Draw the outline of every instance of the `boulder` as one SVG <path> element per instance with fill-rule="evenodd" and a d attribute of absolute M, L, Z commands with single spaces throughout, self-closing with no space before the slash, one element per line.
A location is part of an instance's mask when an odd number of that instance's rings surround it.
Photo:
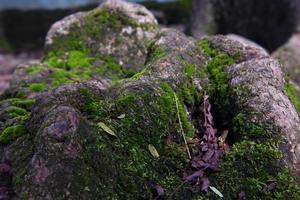
<path fill-rule="evenodd" d="M 21 199 L 216 199 L 219 191 L 227 199 L 245 198 L 250 199 L 300 199 L 299 179 L 300 153 L 299 117 L 284 87 L 287 83 L 279 63 L 268 56 L 263 49 L 219 35 L 196 40 L 172 29 L 160 29 L 157 25 L 150 28 L 143 23 L 154 23 L 153 19 L 143 7 L 117 0 L 109 0 L 93 11 L 73 15 L 55 24 L 48 35 L 46 50 L 48 54 L 39 62 L 21 66 L 15 72 L 10 91 L 1 96 L 0 129 L 0 175 L 6 179 L 0 182 L 0 193 L 4 198 Z M 123 32 L 124 28 L 139 29 L 144 37 L 136 43 L 130 37 L 121 43 L 117 43 L 110 37 L 124 37 Z M 83 22 L 90 13 L 93 13 L 92 23 L 99 23 L 98 32 L 89 35 L 90 31 Z M 123 68 L 135 70 L 131 76 L 114 75 L 116 63 L 120 72 Z M 116 62 L 107 62 L 100 55 L 111 56 Z M 103 24 L 98 21 L 102 13 L 108 21 Z M 69 43 L 74 36 L 76 30 L 80 31 L 78 38 Z M 141 50 L 142 54 L 134 57 L 131 53 Z M 90 70 L 93 75 L 85 77 L 85 72 Z M 113 47 L 124 48 L 122 54 Z M 101 61 L 101 64 L 93 65 L 92 61 Z M 107 31 L 111 34 L 98 37 Z M 136 31 L 130 35 L 136 39 Z M 143 15 L 146 19 L 135 16 Z M 205 143 L 202 149 L 197 148 Z M 146 37 L 150 31 L 152 36 Z M 57 71 L 56 76 L 50 76 Z"/>

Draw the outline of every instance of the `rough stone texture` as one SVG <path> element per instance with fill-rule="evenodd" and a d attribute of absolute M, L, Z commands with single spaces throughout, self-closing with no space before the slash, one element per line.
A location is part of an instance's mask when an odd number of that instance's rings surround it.
<path fill-rule="evenodd" d="M 299 50 L 300 46 L 300 33 L 298 32 L 293 35 L 288 42 L 274 52 L 272 53 L 272 57 L 276 58 L 277 59 L 282 63 L 283 69 L 290 79 L 294 85 L 296 90 L 297 90 L 298 96 L 300 96 L 300 54 Z"/>
<path fill-rule="evenodd" d="M 285 138 L 288 144 L 282 144 L 286 147 L 283 148 L 287 156 L 286 161 L 300 179 L 300 134 L 300 123 L 298 114 L 291 102 L 289 100 L 283 88 L 285 81 L 284 73 L 282 73 L 280 64 L 276 61 L 268 58 L 256 60 L 258 59 L 251 60 L 229 67 L 226 72 L 232 76 L 230 86 L 234 88 L 240 88 L 247 87 L 247 96 L 245 99 L 245 92 L 238 91 L 236 95 L 237 104 L 243 108 L 241 109 L 250 110 L 253 114 L 250 119 L 253 123 L 268 124 L 266 123 L 272 124 L 274 128 L 273 133 L 278 135 L 278 128 Z"/>
<path fill-rule="evenodd" d="M 161 96 L 159 85 L 163 82 L 168 82 L 175 88 L 183 83 L 185 80 L 183 73 L 185 67 L 180 60 L 176 59 L 180 56 L 187 62 L 201 64 L 196 55 L 196 46 L 194 42 L 174 30 L 162 30 L 162 36 L 155 43 L 156 48 L 161 47 L 167 52 L 166 57 L 156 60 L 149 60 L 147 72 L 138 80 L 128 80 L 117 85 L 107 91 L 103 91 L 104 88 L 100 82 L 91 82 L 73 85 L 62 86 L 52 91 L 40 94 L 37 98 L 37 104 L 32 110 L 32 117 L 28 124 L 28 130 L 33 137 L 30 141 L 34 143 L 35 145 L 26 161 L 29 165 L 25 170 L 18 167 L 18 155 L 14 151 L 15 148 L 7 147 L 4 160 L 10 159 L 13 167 L 13 173 L 17 175 L 25 173 L 24 182 L 20 185 L 17 184 L 15 190 L 20 198 L 26 196 L 37 199 L 51 199 L 60 197 L 65 198 L 79 199 L 92 198 L 96 195 L 100 195 L 104 198 L 108 198 L 107 194 L 98 190 L 105 189 L 100 184 L 109 181 L 107 177 L 102 180 L 97 176 L 92 168 L 99 169 L 104 167 L 103 171 L 107 170 L 102 164 L 95 161 L 96 166 L 87 163 L 83 158 L 85 145 L 81 142 L 83 135 L 89 136 L 92 126 L 84 117 L 83 106 L 86 97 L 82 96 L 81 92 L 83 89 L 93 91 L 93 95 L 103 98 L 109 99 L 115 99 L 126 94 L 140 94 L 142 101 L 145 94 L 155 97 Z M 151 127 L 152 119 L 145 116 L 145 120 L 149 120 L 146 133 L 155 132 L 155 126 Z M 114 179 L 118 179 L 118 173 L 117 169 L 110 169 L 110 173 Z M 138 112 L 148 112 L 146 106 L 142 105 L 135 105 L 139 107 Z M 154 108 L 153 113 L 159 118 L 159 114 Z M 138 129 L 145 125 L 140 124 L 134 128 Z M 123 113 L 130 116 L 130 110 Z M 103 94 L 109 94 L 106 98 Z M 120 195 L 116 189 L 116 195 Z M 83 183 L 78 180 L 85 180 Z M 115 163 L 111 163 L 113 168 Z M 149 198 L 152 196 L 147 196 L 144 198 Z M 142 196 L 147 194 L 139 194 Z"/>
<path fill-rule="evenodd" d="M 243 44 L 247 46 L 251 46 L 252 48 L 256 48 L 260 50 L 262 55 L 266 55 L 267 57 L 268 53 L 267 50 L 262 47 L 256 43 L 244 37 L 234 34 L 227 34 L 229 35 L 225 35 L 229 38 L 233 40 L 236 40 Z"/>
<path fill-rule="evenodd" d="M 256 45 L 244 41 L 241 43 L 236 40 L 232 40 L 227 37 L 221 36 L 209 38 L 208 39 L 213 47 L 221 50 L 221 51 L 233 56 L 239 53 L 239 59 L 235 62 L 237 63 L 226 68 L 226 72 L 230 78 L 230 87 L 232 88 L 234 97 L 232 102 L 237 108 L 239 113 L 245 110 L 251 110 L 247 115 L 254 124 L 272 124 L 273 130 L 270 131 L 276 134 L 282 135 L 288 143 L 284 145 L 283 150 L 285 151 L 286 161 L 290 167 L 295 173 L 299 180 L 300 177 L 300 162 L 299 158 L 300 154 L 300 125 L 299 116 L 293 104 L 290 102 L 284 87 L 286 83 L 285 76 L 281 69 L 282 67 L 279 62 L 270 58 L 265 50 Z"/>
<path fill-rule="evenodd" d="M 156 36 L 157 32 L 157 21 L 150 11 L 149 11 L 144 7 L 138 4 L 128 3 L 118 0 L 109 0 L 99 6 L 99 7 L 92 11 L 83 13 L 82 12 L 71 15 L 54 24 L 50 30 L 46 38 L 46 49 L 50 50 L 56 50 L 57 43 L 64 42 L 59 39 L 67 37 L 79 37 L 84 47 L 89 48 L 92 54 L 99 54 L 107 56 L 112 56 L 117 59 L 121 67 L 134 69 L 135 68 L 140 69 L 139 67 L 144 64 L 147 53 L 145 49 L 150 40 Z M 114 24 L 115 17 L 109 19 L 100 17 L 98 24 L 92 24 L 89 20 L 96 21 L 101 12 L 108 12 L 122 15 L 123 21 L 124 25 L 118 24 Z M 114 27 L 109 27 L 105 30 L 101 32 L 101 28 L 93 27 L 94 26 L 102 26 L 111 21 Z M 74 31 L 78 31 L 81 29 L 90 29 L 90 30 L 73 36 Z M 94 30 L 96 30 L 98 35 L 95 35 Z M 57 42 L 55 42 L 56 38 L 59 38 Z"/>
<path fill-rule="evenodd" d="M 9 87 L 9 83 L 12 78 L 12 74 L 15 68 L 20 64 L 34 60 L 36 60 L 40 58 L 41 56 L 41 52 L 32 52 L 28 53 L 21 53 L 17 54 L 9 53 L 0 53 L 0 94 L 1 94 Z"/>
<path fill-rule="evenodd" d="M 237 62 L 240 62 L 252 59 L 259 59 L 268 57 L 269 55 L 265 50 L 257 45 L 253 45 L 253 44 L 249 42 L 245 42 L 245 40 L 238 39 L 234 38 L 234 39 L 224 36 L 220 35 L 217 37 L 213 37 L 209 40 L 213 48 L 220 49 L 220 50 L 225 52 L 229 55 L 233 57 L 236 56 Z"/>
<path fill-rule="evenodd" d="M 215 0 L 211 1 L 203 0 L 194 0 L 194 14 L 192 18 L 193 22 L 192 32 L 194 36 L 203 36 L 203 33 L 214 34 L 226 34 L 233 33 L 241 35 L 254 41 L 261 45 L 270 51 L 272 51 L 287 41 L 296 29 L 300 4 L 299 0 L 270 0 L 262 1 L 258 0 L 252 1 L 242 0 Z"/>
<path fill-rule="evenodd" d="M 49 31 L 48 31 L 45 43 L 46 46 L 52 45 L 54 41 L 53 42 L 53 38 L 58 37 L 69 34 L 70 29 L 73 24 L 79 24 L 81 18 L 85 16 L 86 15 L 82 12 L 79 12 L 68 16 L 57 22 L 53 24 Z"/>
<path fill-rule="evenodd" d="M 191 184 L 182 182 L 182 173 L 188 164 L 182 133 L 191 138 L 196 133 L 201 137 L 205 128 L 202 124 L 202 105 L 204 92 L 209 94 L 216 123 L 219 132 L 226 128 L 229 132 L 228 144 L 233 145 L 228 154 L 236 150 L 236 146 L 246 143 L 257 145 L 271 155 L 258 154 L 262 159 L 258 166 L 254 164 L 244 169 L 234 162 L 231 171 L 242 170 L 243 180 L 257 181 L 247 172 L 263 168 L 259 172 L 265 175 L 258 180 L 266 187 L 270 181 L 280 182 L 283 169 L 288 166 L 290 170 L 284 178 L 288 180 L 271 192 L 263 194 L 265 199 L 269 199 L 278 193 L 285 199 L 294 194 L 296 200 L 300 196 L 299 190 L 290 173 L 299 176 L 300 151 L 299 146 L 299 117 L 284 90 L 284 75 L 278 62 L 270 58 L 264 49 L 223 36 L 210 37 L 197 41 L 175 30 L 144 27 L 140 29 L 143 35 L 153 31 L 154 35 L 146 39 L 142 56 L 129 60 L 135 70 L 139 61 L 141 66 L 131 77 L 119 76 L 113 81 L 112 69 L 121 71 L 125 69 L 97 55 L 108 55 L 106 50 L 121 46 L 95 37 L 89 37 L 87 26 L 78 26 L 84 37 L 75 38 L 76 46 L 67 46 L 75 43 L 66 43 L 62 46 L 56 46 L 60 41 L 71 39 L 73 32 L 61 35 L 51 32 L 52 42 L 46 49 L 50 53 L 39 63 L 20 66 L 16 71 L 10 90 L 1 97 L 0 106 L 0 164 L 4 170 L 0 171 L 0 177 L 5 176 L 5 181 L 0 182 L 0 195 L 7 195 L 14 199 L 151 199 L 159 198 L 186 199 L 216 199 L 215 194 L 210 191 L 206 194 L 191 192 Z M 97 9 L 90 12 L 101 18 L 99 33 L 108 31 L 106 37 L 123 37 L 124 26 L 139 29 L 139 24 L 148 20 L 142 18 L 129 22 L 123 15 L 135 18 L 137 13 L 133 10 L 141 11 L 147 15 L 148 11 L 137 5 L 112 0 L 105 3 Z M 241 113 L 247 118 L 245 122 L 251 125 L 264 124 L 263 130 L 235 130 L 234 116 Z M 122 56 L 116 52 L 110 52 L 119 62 L 126 55 L 131 56 L 131 50 L 136 48 L 133 38 L 129 38 L 119 45 L 128 49 Z M 239 186 L 233 190 L 223 191 L 227 199 L 234 199 L 241 192 Z M 257 159 L 242 156 L 249 149 L 237 149 L 241 151 L 236 159 L 248 162 Z M 89 70 L 93 73 L 103 70 L 102 77 L 88 76 L 82 79 L 83 73 Z M 255 197 L 262 191 L 262 186 L 249 184 Z M 91 48 L 90 44 L 92 40 L 100 42 L 102 48 Z M 102 65 L 92 65 L 89 60 L 95 58 L 103 61 Z M 153 156 L 149 149 L 149 145 L 153 145 L 160 156 Z M 115 11 L 107 12 L 104 7 L 118 10 L 121 18 L 116 17 Z M 220 99 L 213 91 L 229 92 Z M 268 166 L 263 159 L 269 155 L 273 161 Z M 222 172 L 215 172 L 213 177 L 222 178 Z M 61 22 L 53 26 L 57 30 L 65 23 Z M 233 174 L 233 180 L 241 180 L 240 176 Z M 279 148 L 273 140 L 280 138 Z M 78 45 L 78 39 L 83 39 L 84 45 Z M 113 23 L 109 23 L 106 19 L 118 19 Z M 111 131 L 107 130 L 100 122 L 105 124 Z M 66 23 L 67 29 L 74 25 Z M 222 162 L 227 163 L 227 154 Z M 215 111 L 217 101 L 219 110 Z M 83 22 L 79 16 L 79 25 Z M 234 183 L 228 181 L 229 187 Z M 217 182 L 223 186 L 228 184 Z M 272 144 L 266 145 L 265 140 Z M 284 155 L 283 159 L 277 154 Z"/>

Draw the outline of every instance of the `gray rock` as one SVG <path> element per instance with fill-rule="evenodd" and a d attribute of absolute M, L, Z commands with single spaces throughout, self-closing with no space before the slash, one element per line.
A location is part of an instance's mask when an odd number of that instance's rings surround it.
<path fill-rule="evenodd" d="M 277 59 L 282 63 L 283 69 L 289 78 L 293 83 L 297 91 L 299 98 L 300 96 L 300 51 L 299 53 L 300 45 L 300 33 L 295 33 L 286 44 L 285 44 L 274 52 L 272 53 L 272 57 L 273 57 Z"/>
<path fill-rule="evenodd" d="M 238 41 L 244 45 L 247 46 L 252 46 L 250 47 L 255 48 L 259 50 L 260 50 L 261 55 L 263 55 L 268 56 L 269 54 L 266 49 L 265 49 L 256 43 L 242 36 L 241 36 L 234 34 L 227 34 L 229 35 L 225 35 L 229 38 L 233 40 L 237 40 Z"/>

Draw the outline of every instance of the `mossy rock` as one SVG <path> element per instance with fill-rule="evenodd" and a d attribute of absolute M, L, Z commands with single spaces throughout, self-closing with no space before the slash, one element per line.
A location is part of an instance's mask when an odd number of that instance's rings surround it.
<path fill-rule="evenodd" d="M 159 186 L 164 188 L 165 195 L 179 199 L 190 199 L 199 195 L 188 191 L 189 184 L 185 184 L 176 190 L 183 182 L 181 178 L 184 167 L 189 162 L 183 143 L 183 138 L 179 131 L 179 119 L 182 123 L 185 133 L 193 134 L 194 126 L 187 113 L 187 109 L 201 105 L 201 89 L 189 91 L 187 86 L 184 95 L 180 91 L 181 85 L 192 86 L 198 70 L 192 73 L 185 73 L 187 66 L 195 66 L 204 64 L 196 55 L 196 43 L 192 42 L 181 33 L 165 31 L 159 39 L 149 47 L 154 50 L 147 65 L 147 70 L 138 77 L 123 80 L 104 90 L 98 81 L 61 86 L 56 89 L 41 93 L 37 98 L 36 103 L 31 113 L 31 117 L 27 124 L 27 130 L 33 135 L 29 140 L 35 144 L 35 149 L 31 150 L 32 160 L 31 167 L 14 171 L 18 180 L 13 179 L 16 192 L 21 198 L 32 197 L 39 199 L 48 198 L 64 198 L 80 199 L 84 198 L 117 199 L 155 199 L 157 194 L 155 188 Z M 14 162 L 19 154 L 7 152 L 14 167 L 20 164 Z M 172 73 L 172 69 L 159 70 L 155 67 L 165 65 L 173 66 L 177 73 Z M 149 149 L 149 145 L 154 147 L 158 153 L 159 157 L 154 156 Z M 188 108 L 183 102 L 187 95 L 190 99 Z M 110 131 L 98 125 L 101 121 Z M 29 139 L 24 136 L 15 142 Z M 168 41 L 177 41 L 177 45 L 173 45 Z M 155 81 L 151 80 L 155 77 L 159 78 Z M 165 78 L 160 78 L 162 72 Z M 176 107 L 178 103 L 180 110 Z"/>
<path fill-rule="evenodd" d="M 106 58 L 115 60 L 121 70 L 128 75 L 140 71 L 145 62 L 147 53 L 147 46 L 151 40 L 155 37 L 158 32 L 158 24 L 152 13 L 147 10 L 142 6 L 134 4 L 120 2 L 108 1 L 91 11 L 84 13 L 79 13 L 69 16 L 53 25 L 48 34 L 46 40 L 46 46 L 48 57 L 58 56 L 59 58 L 63 56 L 65 52 L 78 51 L 93 59 L 93 65 L 99 65 L 98 60 L 102 61 Z"/>
<path fill-rule="evenodd" d="M 153 199 L 157 198 L 174 199 L 218 199 L 217 195 L 211 190 L 206 193 L 193 192 L 193 186 L 183 180 L 183 173 L 189 162 L 183 138 L 189 139 L 197 133 L 201 137 L 204 133 L 202 107 L 204 94 L 209 95 L 216 128 L 220 131 L 229 130 L 227 142 L 232 148 L 221 158 L 219 171 L 209 173 L 210 185 L 218 189 L 226 199 L 237 199 L 241 193 L 248 199 L 299 199 L 299 188 L 297 184 L 299 159 L 299 117 L 285 90 L 285 78 L 277 61 L 270 58 L 262 50 L 223 36 L 210 37 L 197 41 L 171 29 L 161 29 L 145 26 L 148 22 L 136 18 L 139 13 L 126 11 L 141 10 L 148 16 L 148 11 L 134 4 L 114 0 L 110 0 L 95 10 L 84 14 L 78 14 L 76 19 L 68 18 L 53 26 L 56 31 L 52 32 L 48 38 L 47 55 L 41 63 L 20 66 L 14 74 L 16 79 L 7 93 L 2 96 L 0 118 L 1 137 L 6 139 L 0 143 L 1 161 L 11 165 L 11 182 L 3 186 L 12 190 L 11 198 L 18 199 Z M 132 67 L 135 71 L 131 77 L 120 75 L 114 80 L 111 69 L 120 70 L 123 66 L 114 62 L 109 68 L 105 67 L 112 59 L 120 61 L 118 51 L 108 56 L 106 50 L 93 49 L 89 42 L 97 38 L 75 40 L 75 47 L 68 43 L 58 47 L 56 41 L 66 39 L 74 32 L 67 32 L 78 25 L 80 31 L 89 30 L 80 21 L 95 12 L 97 24 L 99 19 L 97 13 L 106 13 L 100 20 L 100 30 L 113 30 L 115 35 L 122 35 L 122 26 L 140 27 L 143 31 L 157 31 L 154 38 L 145 46 L 144 60 L 139 69 L 133 63 Z M 85 78 L 84 72 L 90 72 L 97 75 L 97 70 L 103 70 L 105 75 Z M 106 10 L 111 7 L 123 13 L 121 17 L 115 17 L 116 12 Z M 90 61 L 101 60 L 105 64 L 95 67 Z M 79 36 L 87 37 L 92 36 L 88 31 Z M 117 25 L 117 29 L 113 29 L 111 25 Z M 68 29 L 55 29 L 62 26 Z M 136 19 L 134 23 L 127 19 Z M 134 62 L 140 59 L 135 57 Z"/>

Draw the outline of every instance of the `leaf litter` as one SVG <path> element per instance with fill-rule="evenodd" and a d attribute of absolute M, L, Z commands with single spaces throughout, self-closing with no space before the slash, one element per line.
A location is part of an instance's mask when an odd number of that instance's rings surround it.
<path fill-rule="evenodd" d="M 211 111 L 211 105 L 209 101 L 209 96 L 204 93 L 203 111 L 203 122 L 202 126 L 204 130 L 203 136 L 200 139 L 197 135 L 196 137 L 198 141 L 191 146 L 192 151 L 192 158 L 185 170 L 183 177 L 185 181 L 190 183 L 193 187 L 193 191 L 198 192 L 208 192 L 209 188 L 220 197 L 224 195 L 216 188 L 211 186 L 208 178 L 209 174 L 218 169 L 219 165 L 219 160 L 221 156 L 225 153 L 226 148 L 226 144 L 225 142 L 228 132 L 227 130 L 223 131 L 220 137 L 217 137 L 217 131 L 214 127 L 213 117 Z"/>

